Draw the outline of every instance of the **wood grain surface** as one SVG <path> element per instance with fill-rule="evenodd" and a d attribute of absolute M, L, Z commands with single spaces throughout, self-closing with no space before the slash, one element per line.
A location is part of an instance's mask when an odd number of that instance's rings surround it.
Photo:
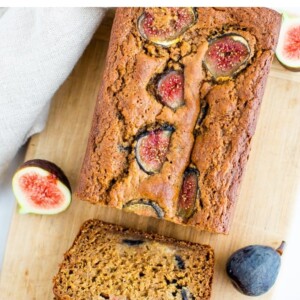
<path fill-rule="evenodd" d="M 288 239 L 289 228 L 300 180 L 300 167 L 299 163 L 300 151 L 300 100 L 299 93 L 300 73 L 295 73 L 285 70 L 278 62 L 274 61 L 262 105 L 256 133 L 253 139 L 252 148 L 230 233 L 228 236 L 205 233 L 164 221 L 150 218 L 143 218 L 120 211 L 116 209 L 99 207 L 74 199 L 69 209 L 55 216 L 23 215 L 18 214 L 17 207 L 12 220 L 0 282 L 0 300 L 42 300 L 53 299 L 52 288 L 52 279 L 56 272 L 65 252 L 71 245 L 82 223 L 89 218 L 98 218 L 110 222 L 155 232 L 180 239 L 209 244 L 214 248 L 216 257 L 215 275 L 212 300 L 231 300 L 248 299 L 233 288 L 225 273 L 225 263 L 231 253 L 241 247 L 251 244 L 262 244 L 277 247 L 283 239 Z M 83 158 L 97 94 L 100 86 L 112 21 L 112 14 L 109 14 L 99 28 L 87 49 L 71 74 L 54 97 L 46 129 L 40 134 L 34 136 L 29 142 L 26 159 L 39 158 L 53 161 L 61 167 L 70 179 L 72 187 L 75 187 Z M 276 286 L 280 285 L 280 275 L 276 285 L 271 291 L 258 299 L 271 299 L 276 293 Z"/>

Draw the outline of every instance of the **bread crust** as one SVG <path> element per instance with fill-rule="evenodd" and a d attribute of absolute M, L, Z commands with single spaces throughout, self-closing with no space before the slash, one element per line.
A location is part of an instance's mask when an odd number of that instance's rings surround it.
<path fill-rule="evenodd" d="M 164 212 L 164 218 L 173 222 L 193 226 L 200 230 L 205 230 L 216 233 L 228 233 L 242 178 L 250 150 L 250 143 L 255 130 L 260 106 L 278 37 L 281 21 L 281 14 L 266 8 L 197 8 L 197 22 L 183 34 L 179 43 L 168 48 L 154 45 L 141 37 L 137 28 L 137 20 L 143 12 L 143 8 L 120 8 L 116 10 L 101 88 L 96 106 L 86 153 L 76 191 L 76 195 L 81 199 L 96 204 L 113 206 L 122 209 L 127 202 L 138 199 L 148 199 L 155 202 Z M 203 60 L 210 39 L 216 36 L 229 33 L 242 35 L 248 42 L 252 53 L 247 67 L 231 79 L 223 82 L 214 81 L 203 66 Z M 136 161 L 134 151 L 137 135 L 145 130 L 163 124 L 168 124 L 176 128 L 172 136 L 166 161 L 158 174 L 151 175 L 144 173 Z M 148 89 L 155 76 L 170 68 L 175 70 L 178 66 L 184 70 L 185 81 L 184 86 L 185 105 L 174 111 L 161 104 Z M 196 167 L 200 174 L 199 179 L 200 197 L 197 201 L 194 214 L 185 222 L 177 216 L 177 208 L 184 172 L 191 165 Z M 200 126 L 196 125 L 203 102 L 210 108 Z"/>

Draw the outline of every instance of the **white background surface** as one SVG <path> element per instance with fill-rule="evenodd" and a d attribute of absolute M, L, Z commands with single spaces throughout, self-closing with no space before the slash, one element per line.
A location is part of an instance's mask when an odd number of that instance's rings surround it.
<path fill-rule="evenodd" d="M 282 265 L 278 280 L 274 287 L 277 291 L 274 300 L 300 300 L 300 290 L 299 286 L 300 274 L 300 181 L 299 183 L 298 198 L 294 212 L 294 215 L 291 221 L 292 225 L 289 234 L 286 238 L 287 244 L 282 260 Z M 16 206 L 11 187 L 11 179 L 14 172 L 18 165 L 22 162 L 24 156 L 25 148 L 24 146 L 20 151 L 10 167 L 9 171 L 7 172 L 3 182 L 0 183 L 0 272 L 1 272 L 7 238 L 10 224 L 13 212 Z M 283 9 L 300 15 L 300 7 L 296 8 Z M 233 299 L 226 299 L 224 294 L 224 298 L 219 300 L 235 300 Z M 18 300 L 22 299 L 14 299 Z"/>

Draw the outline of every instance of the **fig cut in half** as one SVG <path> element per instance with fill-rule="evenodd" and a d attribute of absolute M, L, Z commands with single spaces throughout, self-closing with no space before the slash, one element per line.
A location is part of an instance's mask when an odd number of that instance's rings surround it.
<path fill-rule="evenodd" d="M 147 216 L 151 217 L 162 218 L 164 217 L 164 212 L 160 206 L 152 200 L 141 199 L 139 200 L 132 200 L 123 205 L 123 209 L 128 212 L 133 212 L 139 215 Z"/>
<path fill-rule="evenodd" d="M 139 17 L 138 22 L 138 29 L 142 37 L 156 44 L 161 45 L 167 47 L 179 41 L 179 37 L 191 26 L 193 25 L 196 19 L 196 14 L 194 8 L 174 7 L 165 7 L 161 8 L 157 7 L 153 7 L 151 8 L 146 8 L 144 13 Z"/>
<path fill-rule="evenodd" d="M 183 181 L 178 201 L 177 211 L 177 215 L 185 221 L 186 221 L 191 217 L 194 212 L 195 208 L 196 200 L 198 197 L 199 190 L 198 185 L 198 181 L 199 173 L 197 169 L 189 167 L 184 173 Z"/>
<path fill-rule="evenodd" d="M 143 171 L 150 175 L 160 172 L 161 169 L 166 159 L 169 147 L 171 136 L 174 130 L 173 127 L 167 125 L 154 130 L 144 132 L 138 136 L 135 150 L 136 158 L 137 162 Z"/>
<path fill-rule="evenodd" d="M 49 161 L 38 159 L 34 159 L 26 162 L 21 165 L 14 175 L 12 181 L 13 192 L 20 207 L 19 212 L 22 213 L 30 213 L 51 215 L 59 213 L 65 210 L 69 205 L 71 201 L 71 187 L 69 182 L 63 171 L 55 164 Z"/>
<path fill-rule="evenodd" d="M 211 40 L 207 51 L 205 55 L 204 61 L 204 65 L 216 80 L 228 80 L 239 72 L 246 67 L 251 51 L 248 43 L 242 36 L 235 34 L 226 34 Z"/>
<path fill-rule="evenodd" d="M 284 14 L 283 15 L 283 19 L 279 37 L 279 39 L 276 51 L 276 56 L 279 61 L 283 66 L 292 71 L 300 71 L 300 18 L 291 18 Z"/>
<path fill-rule="evenodd" d="M 176 109 L 184 104 L 184 77 L 182 72 L 176 71 L 169 71 L 169 72 L 162 74 L 157 84 L 157 95 L 161 103 L 169 107 L 174 110 L 176 110 Z"/>

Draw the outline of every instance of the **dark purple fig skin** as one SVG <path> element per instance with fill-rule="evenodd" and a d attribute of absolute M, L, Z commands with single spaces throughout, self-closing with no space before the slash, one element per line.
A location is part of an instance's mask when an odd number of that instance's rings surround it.
<path fill-rule="evenodd" d="M 197 124 L 200 126 L 204 120 L 208 112 L 209 107 L 207 102 L 204 102 L 204 103 L 200 105 L 200 112 L 198 117 Z"/>
<path fill-rule="evenodd" d="M 138 246 L 143 244 L 144 242 L 143 240 L 129 239 L 124 239 L 123 238 L 122 243 L 127 245 L 130 246 Z"/>
<path fill-rule="evenodd" d="M 185 263 L 181 256 L 179 255 L 175 255 L 175 257 L 176 263 L 179 269 L 184 270 L 185 268 Z"/>
<path fill-rule="evenodd" d="M 226 266 L 226 271 L 235 288 L 242 293 L 249 296 L 258 296 L 267 292 L 274 284 L 278 275 L 281 263 L 281 256 L 284 243 L 276 250 L 268 246 L 256 245 L 251 245 L 240 249 L 233 253 L 228 260 Z"/>
<path fill-rule="evenodd" d="M 44 170 L 56 176 L 57 179 L 62 183 L 72 192 L 71 186 L 69 180 L 60 167 L 59 167 L 54 163 L 47 160 L 41 159 L 33 159 L 27 161 L 20 165 L 21 166 L 17 169 L 23 169 L 27 167 L 36 167 Z"/>
<path fill-rule="evenodd" d="M 128 202 L 123 205 L 123 209 L 125 209 L 137 205 L 142 205 L 149 206 L 155 213 L 158 218 L 163 218 L 164 216 L 164 212 L 160 206 L 158 204 L 151 200 L 144 199 L 141 199 L 137 200 L 132 200 Z"/>
<path fill-rule="evenodd" d="M 155 127 L 152 130 L 152 128 L 148 130 L 145 130 L 139 133 L 138 134 L 136 137 L 136 141 L 137 141 L 142 137 L 147 136 L 150 131 L 154 131 L 158 129 L 160 129 L 168 131 L 173 132 L 175 131 L 174 127 L 168 124 L 163 124 L 163 125 Z"/>

